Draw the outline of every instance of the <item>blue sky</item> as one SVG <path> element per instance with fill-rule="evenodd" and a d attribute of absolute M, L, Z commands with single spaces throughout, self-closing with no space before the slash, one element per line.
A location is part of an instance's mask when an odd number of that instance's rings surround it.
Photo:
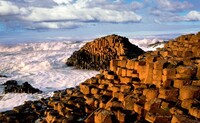
<path fill-rule="evenodd" d="M 0 43 L 37 41 L 60 40 L 84 40 L 91 39 L 102 36 L 115 33 L 130 38 L 154 38 L 156 37 L 165 39 L 168 38 L 172 38 L 178 35 L 188 33 L 195 33 L 200 31 L 200 0 L 0 0 Z"/>

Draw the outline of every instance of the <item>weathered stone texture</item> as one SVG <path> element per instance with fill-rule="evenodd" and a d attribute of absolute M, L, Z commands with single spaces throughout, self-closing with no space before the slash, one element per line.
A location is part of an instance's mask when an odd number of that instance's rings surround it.
<path fill-rule="evenodd" d="M 78 68 L 85 69 L 92 69 L 94 70 L 107 69 L 109 68 L 110 60 L 115 59 L 125 58 L 121 56 L 124 56 L 129 59 L 136 58 L 140 55 L 144 53 L 144 51 L 138 47 L 130 43 L 128 39 L 127 38 L 116 35 L 111 35 L 100 38 L 94 40 L 94 41 L 86 43 L 79 51 L 75 51 L 70 58 L 69 57 L 66 63 L 69 66 L 74 66 Z M 123 62 L 125 61 L 120 61 L 119 66 L 124 67 L 125 67 L 126 63 Z"/>
<path fill-rule="evenodd" d="M 89 79 L 82 83 L 76 88 L 55 92 L 54 96 L 50 98 L 47 102 L 43 103 L 39 106 L 31 105 L 28 109 L 33 110 L 33 120 L 37 119 L 38 117 L 34 115 L 36 113 L 43 117 L 42 122 L 46 122 L 50 123 L 55 122 L 71 122 L 104 123 L 121 123 L 140 122 L 145 123 L 149 122 L 160 123 L 196 123 L 200 122 L 200 66 L 199 68 L 200 60 L 200 52 L 198 48 L 200 48 L 200 33 L 196 34 L 181 36 L 165 44 L 164 48 L 157 49 L 157 51 L 148 52 L 139 56 L 137 59 L 128 59 L 124 57 L 125 49 L 117 49 L 117 55 L 124 55 L 114 59 L 109 62 L 109 69 L 101 70 L 99 74 Z M 98 52 L 99 56 L 90 59 L 102 61 L 98 59 L 109 57 L 111 56 L 105 56 L 97 49 L 108 45 L 122 47 L 121 42 L 123 38 L 119 37 L 116 40 L 114 34 L 114 40 L 110 39 L 109 36 L 102 39 L 95 40 L 95 44 L 91 43 L 85 44 L 91 48 L 87 47 L 87 51 L 93 52 Z M 17 121 L 30 122 L 30 120 L 24 119 L 23 120 L 16 117 L 11 117 L 14 115 L 23 113 L 24 107 L 17 107 L 12 110 L 13 111 L 0 113 L 0 121 L 4 122 Z M 41 111 L 39 110 L 41 105 L 46 107 Z M 98 44 L 98 46 L 94 48 L 93 46 Z M 110 43 L 115 41 L 115 44 Z"/>

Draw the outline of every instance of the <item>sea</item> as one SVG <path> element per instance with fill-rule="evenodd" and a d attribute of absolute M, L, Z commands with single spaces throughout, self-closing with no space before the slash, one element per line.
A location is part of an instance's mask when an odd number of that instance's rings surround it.
<path fill-rule="evenodd" d="M 0 44 L 0 75 L 6 75 L 8 78 L 0 77 L 0 112 L 11 110 L 13 107 L 24 104 L 24 101 L 32 100 L 37 100 L 41 98 L 45 98 L 49 97 L 53 95 L 54 91 L 68 88 L 76 86 L 99 73 L 99 71 L 85 70 L 80 70 L 73 67 L 69 67 L 65 64 L 67 59 L 71 56 L 74 51 L 79 50 L 83 46 L 90 41 L 67 41 L 61 40 L 63 41 L 51 41 L 32 43 L 24 43 L 8 45 L 4 44 Z M 44 92 L 40 94 L 13 93 L 4 94 L 4 88 L 2 84 L 9 80 L 17 80 L 19 85 L 25 82 L 29 82 L 32 86 L 39 89 Z M 155 47 L 148 47 L 148 45 L 157 42 L 161 42 L 164 40 L 156 39 L 130 39 L 130 42 L 138 46 L 144 50 L 147 51 L 151 50 L 152 51 L 159 47 L 163 47 L 163 44 Z"/>

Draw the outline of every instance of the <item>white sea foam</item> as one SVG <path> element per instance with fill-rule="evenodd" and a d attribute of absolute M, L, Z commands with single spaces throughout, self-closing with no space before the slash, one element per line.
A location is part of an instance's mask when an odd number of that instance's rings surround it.
<path fill-rule="evenodd" d="M 131 43 L 136 45 L 145 51 L 153 51 L 157 49 L 158 48 L 163 47 L 163 44 L 159 45 L 155 47 L 149 47 L 150 44 L 153 44 L 157 42 L 163 42 L 163 40 L 159 39 L 155 39 L 157 38 L 153 39 L 130 39 L 130 41 Z"/>
<path fill-rule="evenodd" d="M 5 94 L 1 93 L 3 92 L 2 87 L 0 87 L 0 111 L 3 111 L 11 109 L 15 106 L 22 104 L 27 100 L 35 100 L 44 97 L 51 96 L 53 91 L 67 88 L 76 86 L 80 83 L 98 73 L 97 71 L 79 70 L 75 69 L 71 67 L 67 67 L 65 64 L 66 59 L 76 50 L 80 49 L 86 42 L 49 42 L 51 43 L 38 43 L 22 44 L 15 46 L 0 46 L 0 74 L 10 76 L 7 78 L 0 78 L 0 84 L 4 83 L 8 80 L 17 80 L 20 84 L 26 81 L 30 83 L 34 87 L 38 88 L 45 93 L 39 94 L 12 94 L 14 93 Z"/>
<path fill-rule="evenodd" d="M 80 49 L 86 42 L 75 42 L 65 41 L 63 42 L 51 42 L 37 43 L 21 44 L 14 46 L 0 46 L 0 74 L 9 76 L 6 78 L 0 78 L 0 84 L 4 83 L 8 80 L 17 80 L 20 84 L 26 81 L 30 83 L 34 87 L 38 88 L 44 92 L 41 94 L 17 94 L 11 93 L 7 94 L 3 94 L 3 88 L 4 87 L 0 86 L 0 112 L 3 111 L 9 110 L 16 106 L 23 104 L 27 100 L 36 100 L 45 97 L 51 96 L 55 90 L 65 89 L 65 88 L 77 86 L 78 85 L 85 80 L 93 76 L 98 73 L 97 71 L 81 70 L 74 69 L 73 67 L 68 67 L 64 64 L 69 56 L 76 50 Z M 131 42 L 148 51 L 147 45 L 155 42 L 158 40 L 133 40 L 132 38 Z M 154 50 L 153 48 L 149 50 Z"/>

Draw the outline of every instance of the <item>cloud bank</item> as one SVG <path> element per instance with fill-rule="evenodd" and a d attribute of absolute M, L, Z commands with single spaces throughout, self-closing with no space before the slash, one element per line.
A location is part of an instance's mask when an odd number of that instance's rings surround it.
<path fill-rule="evenodd" d="M 49 4 L 45 5 L 44 1 L 36 3 L 36 0 L 19 0 L 15 1 L 11 0 L 9 1 L 0 1 L 0 16 L 4 16 L 3 18 L 10 21 L 14 20 L 20 22 L 26 27 L 30 29 L 45 28 L 51 28 L 55 29 L 60 28 L 75 28 L 80 26 L 86 23 L 123 23 L 129 23 L 140 22 L 142 19 L 142 17 L 134 12 L 134 10 L 143 6 L 139 3 L 133 2 L 134 7 L 129 7 L 131 6 L 120 1 L 92 0 L 48 0 Z M 4 21 L 1 18 L 0 21 Z M 13 15 L 10 17 L 8 16 Z"/>
<path fill-rule="evenodd" d="M 22 28 L 27 29 L 35 30 L 40 29 L 58 29 L 62 28 L 71 29 L 78 28 L 87 25 L 93 25 L 103 23 L 140 23 L 150 23 L 181 22 L 187 22 L 200 21 L 200 11 L 199 7 L 200 3 L 199 0 L 139 0 L 141 1 L 135 0 L 79 0 L 23 0 L 0 0 L 0 24 L 4 24 L 9 28 L 15 28 L 19 26 Z"/>
<path fill-rule="evenodd" d="M 193 1 L 193 5 L 191 2 L 192 1 L 182 0 L 184 1 L 176 0 L 156 0 L 155 4 L 156 5 L 151 8 L 150 9 L 150 14 L 154 16 L 155 18 L 154 17 L 155 22 L 173 22 L 196 21 L 200 21 L 199 16 L 200 18 L 199 12 L 200 14 L 200 12 L 196 10 L 191 10 L 197 6 L 199 5 L 197 4 L 196 6 L 195 1 L 196 0 L 191 0 Z M 185 15 L 183 14 L 184 12 L 185 14 Z"/>

